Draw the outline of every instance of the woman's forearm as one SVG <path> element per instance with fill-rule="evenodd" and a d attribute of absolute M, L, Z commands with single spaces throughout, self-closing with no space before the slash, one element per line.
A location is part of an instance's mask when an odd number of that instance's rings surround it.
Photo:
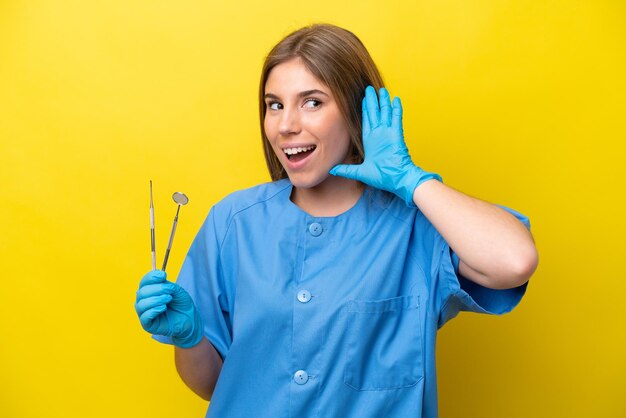
<path fill-rule="evenodd" d="M 465 277 L 487 287 L 504 289 L 518 286 L 526 282 L 535 271 L 538 261 L 538 256 L 532 236 L 525 226 L 510 213 L 494 205 L 466 195 L 447 186 L 435 179 L 423 183 L 415 189 L 413 196 L 414 202 L 460 258 L 460 273 Z"/>
<path fill-rule="evenodd" d="M 204 399 L 210 401 L 219 375 L 222 367 L 222 360 L 217 351 L 205 336 L 200 343 L 193 347 L 189 348 L 185 348 L 175 347 L 175 362 L 177 371 L 184 382 L 192 391 Z"/>

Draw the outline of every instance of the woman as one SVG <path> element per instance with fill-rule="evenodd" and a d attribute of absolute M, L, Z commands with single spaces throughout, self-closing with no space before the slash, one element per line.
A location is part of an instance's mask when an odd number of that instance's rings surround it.
<path fill-rule="evenodd" d="M 435 338 L 437 329 L 462 310 L 496 314 L 508 312 L 518 303 L 537 264 L 537 253 L 523 215 L 470 197 L 443 184 L 440 177 L 412 164 L 402 133 L 402 107 L 398 97 L 392 102 L 373 61 L 358 38 L 346 30 L 330 25 L 316 25 L 295 31 L 276 45 L 265 61 L 260 84 L 260 116 L 265 156 L 273 182 L 231 194 L 213 207 L 191 247 L 176 284 L 167 281 L 164 271 L 150 271 L 141 281 L 135 306 L 143 327 L 161 341 L 174 344 L 177 370 L 187 385 L 200 396 L 211 401 L 207 417 L 437 417 Z"/>

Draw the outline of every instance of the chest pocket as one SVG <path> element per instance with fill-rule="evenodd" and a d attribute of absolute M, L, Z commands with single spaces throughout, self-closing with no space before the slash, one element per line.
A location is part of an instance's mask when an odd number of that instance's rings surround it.
<path fill-rule="evenodd" d="M 423 378 L 423 356 L 419 308 L 419 298 L 415 296 L 403 296 L 389 299 L 373 301 L 354 300 L 348 303 L 348 329 L 346 357 L 344 375 L 344 383 L 356 390 L 386 390 L 414 386 Z"/>

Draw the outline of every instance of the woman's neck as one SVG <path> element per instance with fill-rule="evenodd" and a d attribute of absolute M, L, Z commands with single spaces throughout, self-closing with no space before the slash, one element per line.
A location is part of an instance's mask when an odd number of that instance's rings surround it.
<path fill-rule="evenodd" d="M 309 214 L 316 217 L 332 217 L 337 216 L 347 211 L 353 207 L 362 195 L 364 188 L 364 184 L 356 181 L 341 177 L 329 177 L 317 186 L 310 188 L 298 188 L 294 187 L 291 196 L 292 202 Z"/>

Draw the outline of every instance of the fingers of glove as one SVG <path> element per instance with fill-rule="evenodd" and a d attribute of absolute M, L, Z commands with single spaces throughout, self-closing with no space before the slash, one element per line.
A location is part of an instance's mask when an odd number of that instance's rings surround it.
<path fill-rule="evenodd" d="M 173 283 L 167 281 L 163 283 L 152 284 L 148 284 L 140 287 L 136 294 L 136 301 L 149 297 L 163 295 L 170 295 L 174 293 L 176 289 L 177 285 Z"/>
<path fill-rule="evenodd" d="M 386 88 L 382 87 L 379 92 L 380 112 L 380 122 L 382 126 L 390 126 L 391 122 L 391 118 L 392 112 L 391 103 L 389 93 Z"/>
<path fill-rule="evenodd" d="M 367 110 L 369 120 L 370 129 L 375 129 L 379 125 L 380 115 L 378 100 L 375 89 L 371 86 L 368 86 L 365 91 L 365 98 Z"/>
<path fill-rule="evenodd" d="M 160 295 L 146 298 L 140 300 L 135 303 L 135 309 L 139 316 L 143 315 L 146 311 L 163 306 L 164 310 L 167 308 L 167 304 L 172 300 L 172 295 Z"/>
<path fill-rule="evenodd" d="M 172 300 L 169 307 L 175 310 L 183 311 L 191 308 L 195 308 L 194 302 L 189 294 L 185 289 L 178 285 L 175 285 L 174 290 L 172 294 Z"/>
<path fill-rule="evenodd" d="M 361 177 L 359 171 L 360 165 L 345 165 L 337 165 L 332 168 L 329 172 L 331 175 L 344 177 L 355 180 L 359 180 Z"/>
<path fill-rule="evenodd" d="M 182 287 L 174 283 L 172 295 L 174 299 L 191 299 L 191 298 L 186 290 Z"/>
<path fill-rule="evenodd" d="M 166 305 L 160 305 L 156 307 L 148 310 L 143 313 L 139 317 L 140 322 L 145 330 L 149 332 L 153 332 L 157 330 L 151 330 L 152 325 L 154 320 L 165 312 L 167 308 Z"/>
<path fill-rule="evenodd" d="M 164 271 L 160 270 L 152 270 L 145 274 L 140 282 L 140 287 L 149 284 L 160 283 L 165 281 L 167 276 L 167 275 Z"/>
<path fill-rule="evenodd" d="M 367 110 L 366 101 L 364 98 L 362 101 L 362 138 L 366 138 L 369 134 L 371 130 L 370 127 L 369 122 L 369 118 Z"/>
<path fill-rule="evenodd" d="M 393 100 L 392 105 L 392 115 L 391 126 L 395 128 L 402 129 L 402 112 L 403 114 L 402 105 L 399 97 L 395 97 Z"/>

